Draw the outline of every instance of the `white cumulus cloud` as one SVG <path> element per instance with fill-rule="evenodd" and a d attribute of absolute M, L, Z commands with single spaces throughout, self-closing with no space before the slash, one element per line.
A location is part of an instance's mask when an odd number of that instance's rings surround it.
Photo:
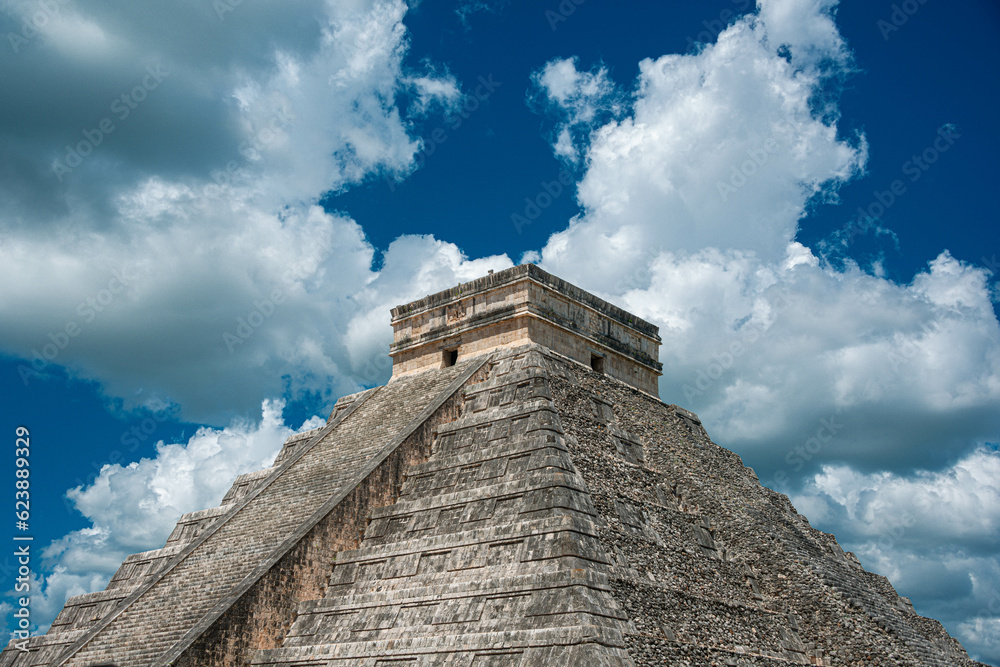
<path fill-rule="evenodd" d="M 70 533 L 55 541 L 44 550 L 43 557 L 48 573 L 36 587 L 37 596 L 33 599 L 34 621 L 44 624 L 50 622 L 68 597 L 103 588 L 126 555 L 163 546 L 181 514 L 218 505 L 238 475 L 269 466 L 285 440 L 294 433 L 322 426 L 325 421 L 318 417 L 311 418 L 295 430 L 285 426 L 282 419 L 283 401 L 269 400 L 263 403 L 260 421 L 255 423 L 240 419 L 223 429 L 201 428 L 185 443 L 156 443 L 156 456 L 124 465 L 106 464 L 92 483 L 69 490 L 66 496 L 91 524 L 87 527 Z"/>
<path fill-rule="evenodd" d="M 578 162 L 580 158 L 581 146 L 589 140 L 589 134 L 595 125 L 621 113 L 623 106 L 620 96 L 605 67 L 598 67 L 594 71 L 582 72 L 577 69 L 578 58 L 553 59 L 531 76 L 537 97 L 545 100 L 562 119 L 555 133 L 554 151 L 556 155 L 573 163 Z"/>
<path fill-rule="evenodd" d="M 54 162 L 66 163 L 66 148 L 50 139 L 66 131 L 70 148 L 79 145 L 79 116 L 45 114 L 53 126 L 12 143 L 16 150 L 0 161 L 49 155 L 52 159 L 18 171 L 35 185 L 0 180 L 12 196 L 0 198 L 0 283 L 1 351 L 26 360 L 20 369 L 25 382 L 37 381 L 56 363 L 76 375 L 100 381 L 109 395 L 124 397 L 126 408 L 165 400 L 180 405 L 185 419 L 218 424 L 251 411 L 264 396 L 279 395 L 287 386 L 331 399 L 388 377 L 385 369 L 370 374 L 370 357 L 344 337 L 395 297 L 381 290 L 417 285 L 434 292 L 475 271 L 510 265 L 505 256 L 470 263 L 454 245 L 422 238 L 420 255 L 390 252 L 374 271 L 375 251 L 354 219 L 318 208 L 319 198 L 381 173 L 404 175 L 413 170 L 421 140 L 411 138 L 407 114 L 447 110 L 461 97 L 456 79 L 425 60 L 422 72 L 407 71 L 402 62 L 408 48 L 403 1 L 376 0 L 350 3 L 293 2 L 281 10 L 317 30 L 293 30 L 289 16 L 246 4 L 217 17 L 190 3 L 171 11 L 192 20 L 192 27 L 170 33 L 175 43 L 154 30 L 156 14 L 121 3 L 90 10 L 87 16 L 113 38 L 116 56 L 125 60 L 152 41 L 160 46 L 156 70 L 164 74 L 127 119 L 109 118 L 114 127 L 78 166 L 58 179 L 50 172 Z M 119 62 L 119 69 L 92 67 L 80 75 L 91 85 L 58 93 L 77 97 L 78 107 L 93 104 L 91 88 L 129 89 L 137 75 Z M 51 75 L 67 65 L 66 58 L 43 51 L 29 65 L 43 70 L 14 111 L 40 104 L 62 84 Z M 231 43 L 232 51 L 216 49 L 218 40 L 242 40 L 261 28 L 269 38 L 253 44 Z M 369 356 L 391 336 L 387 326 L 360 345 Z M 146 144 L 129 139 L 152 117 L 164 128 L 145 132 Z M 25 200 L 33 191 L 47 203 L 23 218 Z M 406 90 L 419 101 L 402 111 L 395 101 Z M 192 51 L 183 40 L 201 36 L 212 43 Z M 173 132 L 161 151 L 147 143 Z M 179 19 L 168 12 L 158 18 L 169 26 Z M 380 276 L 412 272 L 392 282 Z M 9 76 L 24 72 L 20 61 Z"/>

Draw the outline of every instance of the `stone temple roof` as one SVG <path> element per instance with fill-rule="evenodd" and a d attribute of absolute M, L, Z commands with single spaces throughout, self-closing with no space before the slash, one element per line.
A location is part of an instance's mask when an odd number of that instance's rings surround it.
<path fill-rule="evenodd" d="M 552 351 L 588 365 L 653 395 L 657 395 L 657 381 L 662 369 L 658 353 L 661 340 L 656 326 L 530 264 L 525 264 L 501 271 L 392 309 L 393 342 L 391 348 L 394 377 L 454 362 L 461 358 L 530 343 L 538 343 Z"/>
<path fill-rule="evenodd" d="M 885 578 L 868 572 L 828 534 L 813 529 L 784 496 L 763 486 L 737 455 L 712 442 L 694 413 L 661 401 L 631 378 L 620 379 L 592 359 L 574 358 L 582 338 L 592 354 L 614 352 L 584 327 L 524 328 L 525 315 L 507 318 L 507 341 L 497 331 L 456 336 L 407 323 L 405 318 L 448 308 L 475 292 L 477 301 L 454 321 L 462 324 L 495 287 L 498 300 L 514 299 L 535 270 L 516 267 L 458 294 L 441 293 L 394 311 L 394 323 L 412 327 L 411 341 L 394 348 L 394 361 L 402 365 L 427 355 L 427 351 L 402 359 L 407 351 L 443 344 L 435 363 L 396 366 L 390 383 L 340 399 L 324 427 L 290 437 L 270 468 L 237 477 L 221 506 L 184 515 L 163 548 L 129 556 L 103 591 L 70 598 L 46 635 L 31 638 L 26 653 L 10 643 L 0 658 L 0 666 L 161 665 L 311 667 L 499 667 L 703 665 L 882 665 L 973 666 L 962 647 L 935 621 L 919 616 Z M 601 304 L 593 310 L 654 340 L 656 330 L 620 319 Z M 595 305 L 582 295 L 573 304 Z"/>

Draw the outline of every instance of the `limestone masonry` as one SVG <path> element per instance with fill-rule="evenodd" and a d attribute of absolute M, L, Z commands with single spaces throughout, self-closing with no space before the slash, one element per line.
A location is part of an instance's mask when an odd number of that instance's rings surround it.
<path fill-rule="evenodd" d="M 104 591 L 70 598 L 46 635 L 31 638 L 29 654 L 7 645 L 0 666 L 146 665 L 316 667 L 506 667 L 691 665 L 913 665 L 943 667 L 976 665 L 938 622 L 919 616 L 885 578 L 868 572 L 828 534 L 814 530 L 784 496 L 762 486 L 737 455 L 711 442 L 695 414 L 657 399 L 658 328 L 532 265 L 502 271 L 393 309 L 393 376 L 387 385 L 341 398 L 324 427 L 290 437 L 271 468 L 239 476 L 219 507 L 183 515 L 163 548 L 127 557 Z"/>
<path fill-rule="evenodd" d="M 662 365 L 657 359 L 660 340 L 657 327 L 530 264 L 517 266 L 392 309 L 394 337 L 390 355 L 393 359 L 393 377 L 450 363 L 449 353 L 456 359 L 530 343 L 536 343 L 573 360 L 601 369 L 605 373 L 655 396 Z"/>

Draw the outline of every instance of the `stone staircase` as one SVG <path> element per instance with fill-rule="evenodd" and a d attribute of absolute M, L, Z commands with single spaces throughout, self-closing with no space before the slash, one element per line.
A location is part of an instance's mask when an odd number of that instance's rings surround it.
<path fill-rule="evenodd" d="M 253 665 L 331 665 L 447 665 L 461 667 L 496 665 L 545 665 L 555 658 L 571 665 L 632 665 L 624 649 L 623 633 L 630 626 L 611 594 L 607 571 L 609 561 L 600 544 L 587 491 L 568 456 L 558 415 L 554 412 L 540 353 L 531 350 L 499 358 L 484 381 L 466 388 L 462 417 L 439 428 L 430 460 L 411 467 L 396 503 L 373 511 L 360 548 L 338 554 L 324 599 L 303 603 L 282 648 L 257 652 Z"/>
<path fill-rule="evenodd" d="M 392 452 L 404 436 L 427 420 L 427 410 L 443 402 L 482 364 L 482 359 L 434 373 L 410 377 L 355 397 L 325 428 L 291 438 L 272 469 L 239 477 L 221 507 L 183 516 L 165 548 L 127 558 L 105 591 L 71 600 L 54 625 L 55 632 L 33 640 L 29 654 L 8 648 L 0 659 L 0 665 L 89 665 L 98 664 L 139 665 L 162 664 L 177 659 L 242 595 L 309 531 L 332 508 L 330 500 L 343 495 L 380 454 Z M 315 563 L 324 580 L 329 568 L 325 563 Z M 339 548 L 329 545 L 329 560 Z"/>

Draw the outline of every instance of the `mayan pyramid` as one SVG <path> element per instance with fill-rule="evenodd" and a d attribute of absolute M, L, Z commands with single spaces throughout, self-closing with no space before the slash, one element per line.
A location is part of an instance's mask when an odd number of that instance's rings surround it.
<path fill-rule="evenodd" d="M 762 486 L 737 455 L 711 442 L 695 414 L 657 399 L 658 328 L 529 264 L 496 273 L 393 309 L 393 375 L 388 384 L 339 399 L 325 427 L 290 437 L 270 468 L 238 477 L 219 507 L 183 515 L 163 548 L 127 557 L 104 591 L 70 598 L 46 635 L 32 638 L 28 653 L 7 645 L 0 666 L 160 665 L 314 667 L 729 665 L 976 665 L 938 622 L 918 615 L 885 578 L 868 572 L 828 534 L 813 529 L 784 496 Z"/>

